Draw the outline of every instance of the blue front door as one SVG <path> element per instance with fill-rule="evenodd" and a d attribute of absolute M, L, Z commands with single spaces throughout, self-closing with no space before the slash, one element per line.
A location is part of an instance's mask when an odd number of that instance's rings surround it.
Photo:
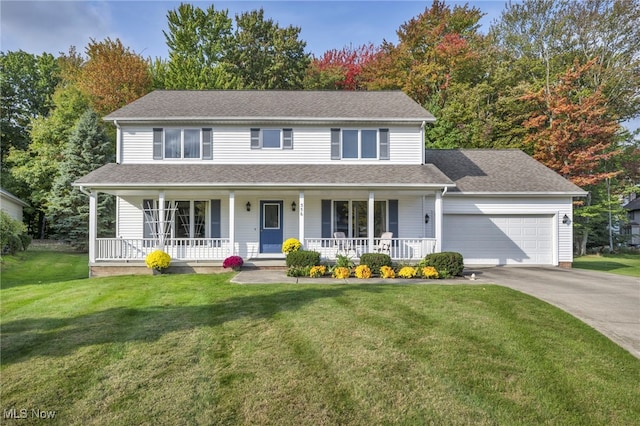
<path fill-rule="evenodd" d="M 260 253 L 281 253 L 283 239 L 282 218 L 283 201 L 260 201 Z"/>

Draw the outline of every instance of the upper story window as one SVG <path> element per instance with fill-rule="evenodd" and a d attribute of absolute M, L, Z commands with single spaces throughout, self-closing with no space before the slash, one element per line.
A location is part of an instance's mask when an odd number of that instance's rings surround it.
<path fill-rule="evenodd" d="M 251 149 L 293 149 L 293 132 L 291 128 L 277 129 L 267 129 L 251 128 Z"/>
<path fill-rule="evenodd" d="M 212 159 L 212 129 L 208 128 L 196 129 L 198 128 L 168 128 L 164 129 L 160 128 L 153 128 L 153 158 L 157 160 L 160 159 Z"/>
<path fill-rule="evenodd" d="M 332 160 L 347 159 L 372 159 L 389 160 L 389 129 L 331 129 L 331 156 Z"/>

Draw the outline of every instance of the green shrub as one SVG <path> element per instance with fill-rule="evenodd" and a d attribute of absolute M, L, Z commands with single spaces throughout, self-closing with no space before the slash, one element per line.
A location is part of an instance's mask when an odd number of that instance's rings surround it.
<path fill-rule="evenodd" d="M 380 273 L 380 268 L 383 266 L 387 266 L 392 267 L 392 262 L 390 256 L 386 254 L 382 253 L 366 253 L 361 255 L 360 260 L 360 265 L 366 265 L 371 269 L 372 274 L 379 275 Z"/>
<path fill-rule="evenodd" d="M 0 210 L 0 248 L 3 253 L 14 254 L 19 251 L 23 251 L 27 249 L 31 241 L 31 237 L 27 233 L 26 225 L 19 221 L 14 219 L 5 212 Z"/>
<path fill-rule="evenodd" d="M 463 258 L 461 254 L 456 252 L 443 252 L 441 253 L 433 253 L 426 256 L 420 263 L 420 267 L 430 266 L 434 267 L 438 272 L 441 278 L 456 276 L 461 276 L 464 268 Z"/>
<path fill-rule="evenodd" d="M 320 264 L 320 253 L 315 251 L 301 250 L 289 252 L 286 257 L 286 265 L 288 268 L 295 267 L 312 267 Z"/>

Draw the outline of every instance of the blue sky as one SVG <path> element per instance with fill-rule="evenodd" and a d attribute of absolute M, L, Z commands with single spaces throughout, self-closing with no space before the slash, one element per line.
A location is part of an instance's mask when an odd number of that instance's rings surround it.
<path fill-rule="evenodd" d="M 166 28 L 166 13 L 179 6 L 180 1 L 36 1 L 32 0 L 10 1 L 1 0 L 0 5 L 0 50 L 5 51 L 23 50 L 34 54 L 66 52 L 73 44 L 81 53 L 91 39 L 102 40 L 107 37 L 118 38 L 127 46 L 144 57 L 167 57 L 167 50 L 163 33 Z M 227 2 L 193 1 L 189 2 L 204 9 L 213 3 L 217 9 L 228 9 L 231 16 L 244 11 L 264 8 L 265 16 L 279 23 L 282 28 L 291 24 L 301 28 L 301 38 L 307 42 L 307 51 L 319 57 L 327 50 L 372 43 L 378 45 L 384 40 L 397 43 L 396 30 L 405 22 L 416 16 L 432 4 L 432 0 L 422 1 L 362 1 L 241 1 Z M 467 2 L 486 13 L 481 22 L 484 32 L 505 7 L 506 0 L 482 0 Z M 466 1 L 446 1 L 450 6 L 465 5 Z"/>
<path fill-rule="evenodd" d="M 91 38 L 99 41 L 109 37 L 113 39 L 118 38 L 129 48 L 145 57 L 158 57 L 167 58 L 168 54 L 163 31 L 167 29 L 166 12 L 178 8 L 180 1 L 143 0 L 139 1 L 112 0 L 108 1 L 0 0 L 0 51 L 23 50 L 33 54 L 67 52 L 70 46 L 75 46 L 82 53 Z M 231 17 L 238 13 L 263 8 L 267 18 L 271 18 L 282 27 L 293 25 L 301 28 L 301 39 L 307 42 L 307 51 L 320 57 L 327 50 L 372 43 L 377 46 L 384 40 L 397 43 L 396 29 L 431 6 L 433 0 L 419 1 L 373 1 L 369 0 L 345 1 L 312 0 L 282 1 L 224 1 L 216 2 L 197 0 L 189 2 L 203 9 L 213 3 L 218 10 L 228 9 Z M 518 2 L 520 0 L 480 0 L 472 1 L 444 0 L 451 6 L 468 4 L 481 10 L 486 15 L 480 21 L 481 31 L 486 32 L 493 21 L 499 18 L 508 1 Z M 640 129 L 640 118 L 626 124 L 629 129 Z"/>

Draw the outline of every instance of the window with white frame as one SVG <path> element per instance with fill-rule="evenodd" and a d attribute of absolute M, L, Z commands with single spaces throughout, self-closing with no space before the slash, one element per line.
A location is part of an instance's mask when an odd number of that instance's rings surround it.
<path fill-rule="evenodd" d="M 293 149 L 293 130 L 289 128 L 279 129 L 267 129 L 254 128 L 250 129 L 251 137 L 251 149 Z"/>
<path fill-rule="evenodd" d="M 372 159 L 389 160 L 389 129 L 331 129 L 331 157 L 333 160 L 348 159 Z"/>
<path fill-rule="evenodd" d="M 196 128 L 153 128 L 153 158 L 157 160 L 166 159 L 212 159 L 213 152 L 212 139 L 213 133 L 211 128 L 204 128 L 200 129 Z"/>

